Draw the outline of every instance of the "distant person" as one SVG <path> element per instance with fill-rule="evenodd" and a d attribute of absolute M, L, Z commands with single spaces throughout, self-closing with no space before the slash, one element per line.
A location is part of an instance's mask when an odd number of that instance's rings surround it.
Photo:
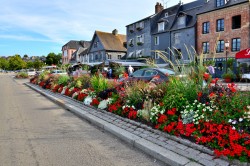
<path fill-rule="evenodd" d="M 128 73 L 130 77 L 131 75 L 134 71 L 134 68 L 130 65 L 129 64 Z"/>
<path fill-rule="evenodd" d="M 212 77 L 214 77 L 215 71 L 214 67 L 210 64 L 207 68 L 208 70 L 208 71 Z"/>
<path fill-rule="evenodd" d="M 112 68 L 109 68 L 108 73 L 108 78 L 111 79 L 112 77 Z"/>

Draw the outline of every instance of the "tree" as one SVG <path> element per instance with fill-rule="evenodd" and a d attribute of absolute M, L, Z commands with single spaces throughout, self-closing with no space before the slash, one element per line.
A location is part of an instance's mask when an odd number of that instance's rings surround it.
<path fill-rule="evenodd" d="M 44 67 L 44 64 L 41 60 L 37 59 L 33 62 L 33 64 L 34 68 L 38 70 L 42 68 L 43 65 Z"/>
<path fill-rule="evenodd" d="M 21 59 L 20 55 L 16 55 L 18 54 L 15 55 L 11 57 L 10 56 L 9 63 L 9 69 L 12 70 L 17 70 L 22 69 L 26 67 L 26 62 Z"/>
<path fill-rule="evenodd" d="M 5 70 L 9 68 L 9 61 L 8 60 L 4 58 L 0 58 L 0 69 L 4 69 Z"/>
<path fill-rule="evenodd" d="M 34 63 L 32 61 L 28 61 L 27 63 L 26 61 L 26 68 L 34 68 Z"/>
<path fill-rule="evenodd" d="M 53 64 L 56 65 L 60 64 L 60 62 L 62 54 L 61 53 L 57 54 L 53 53 L 49 53 L 46 58 L 46 64 L 51 65 Z"/>

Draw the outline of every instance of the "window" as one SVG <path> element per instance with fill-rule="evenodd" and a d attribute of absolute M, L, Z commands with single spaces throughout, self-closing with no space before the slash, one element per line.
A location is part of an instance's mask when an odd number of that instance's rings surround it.
<path fill-rule="evenodd" d="M 184 28 L 186 25 L 186 17 L 184 14 L 182 17 L 181 15 L 178 19 L 178 28 Z"/>
<path fill-rule="evenodd" d="M 108 54 L 108 59 L 112 59 L 112 55 Z"/>
<path fill-rule="evenodd" d="M 217 43 L 217 47 L 216 51 L 217 53 L 225 51 L 224 50 L 224 41 L 223 40 L 219 40 Z"/>
<path fill-rule="evenodd" d="M 94 42 L 94 48 L 97 48 L 98 44 L 98 42 Z"/>
<path fill-rule="evenodd" d="M 95 55 L 95 60 L 98 60 L 98 54 Z"/>
<path fill-rule="evenodd" d="M 144 22 L 139 22 L 137 23 L 136 24 L 136 29 L 138 30 L 142 30 L 144 27 Z"/>
<path fill-rule="evenodd" d="M 225 0 L 216 0 L 216 7 L 224 6 L 225 4 Z"/>
<path fill-rule="evenodd" d="M 134 46 L 134 39 L 130 39 L 129 42 L 129 46 L 132 47 Z"/>
<path fill-rule="evenodd" d="M 130 33 L 133 33 L 134 31 L 134 25 L 130 25 L 129 28 Z"/>
<path fill-rule="evenodd" d="M 160 22 L 159 24 L 158 22 L 158 32 L 163 31 L 164 31 L 165 22 L 164 24 L 164 22 Z"/>
<path fill-rule="evenodd" d="M 174 33 L 174 42 L 175 44 L 179 44 L 180 42 L 180 33 Z"/>
<path fill-rule="evenodd" d="M 182 59 L 182 56 L 181 49 L 174 49 L 174 51 L 176 59 Z"/>
<path fill-rule="evenodd" d="M 204 22 L 202 25 L 202 33 L 205 34 L 209 33 L 210 25 L 210 23 L 208 22 Z"/>
<path fill-rule="evenodd" d="M 137 37 L 137 45 L 142 45 L 144 42 L 144 35 L 143 34 L 138 36 Z"/>
<path fill-rule="evenodd" d="M 236 29 L 241 28 L 241 15 L 236 16 L 232 17 L 232 29 Z"/>
<path fill-rule="evenodd" d="M 134 57 L 133 56 L 134 52 L 130 52 L 127 57 L 128 58 Z"/>
<path fill-rule="evenodd" d="M 238 51 L 240 51 L 241 39 L 239 38 L 235 38 L 233 39 L 232 40 L 232 47 L 231 48 L 233 52 Z"/>
<path fill-rule="evenodd" d="M 159 59 L 159 53 L 157 52 L 155 52 L 154 57 L 154 59 Z"/>
<path fill-rule="evenodd" d="M 159 45 L 159 36 L 155 36 L 154 39 L 155 45 Z"/>
<path fill-rule="evenodd" d="M 203 52 L 204 54 L 209 53 L 209 42 L 203 42 L 202 44 L 203 48 Z"/>
<path fill-rule="evenodd" d="M 141 57 L 142 55 L 142 50 L 138 50 L 137 52 L 136 50 L 136 55 L 137 57 Z"/>
<path fill-rule="evenodd" d="M 118 55 L 118 59 L 121 59 L 121 55 Z"/>
<path fill-rule="evenodd" d="M 216 27 L 217 32 L 222 31 L 224 31 L 224 19 L 218 19 L 217 22 L 217 29 Z"/>

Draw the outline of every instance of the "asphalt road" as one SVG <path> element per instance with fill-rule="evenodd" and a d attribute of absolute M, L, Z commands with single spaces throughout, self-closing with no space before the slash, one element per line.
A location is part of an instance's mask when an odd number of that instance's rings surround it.
<path fill-rule="evenodd" d="M 73 114 L 55 104 L 22 84 L 25 80 L 15 80 L 9 75 L 0 75 L 0 166 L 86 166 L 159 166 L 164 164 L 124 143 L 108 133 L 106 133 L 79 118 Z"/>

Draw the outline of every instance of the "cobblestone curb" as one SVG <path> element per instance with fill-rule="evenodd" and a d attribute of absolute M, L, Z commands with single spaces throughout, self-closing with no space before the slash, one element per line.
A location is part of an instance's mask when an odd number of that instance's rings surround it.
<path fill-rule="evenodd" d="M 157 159 L 162 161 L 167 164 L 173 166 L 177 165 L 188 166 L 197 166 L 201 165 L 210 166 L 234 166 L 239 165 L 250 166 L 250 163 L 241 163 L 238 161 L 229 161 L 226 157 L 220 158 L 215 158 L 213 151 L 201 145 L 196 144 L 188 140 L 176 137 L 163 132 L 152 128 L 148 126 L 132 120 L 124 118 L 104 110 L 97 109 L 91 106 L 87 106 L 80 102 L 69 97 L 43 89 L 35 85 L 28 83 L 24 84 L 29 87 L 43 95 L 64 108 L 72 112 L 78 116 L 84 119 L 106 131 L 107 131 L 135 147 L 152 156 Z"/>

